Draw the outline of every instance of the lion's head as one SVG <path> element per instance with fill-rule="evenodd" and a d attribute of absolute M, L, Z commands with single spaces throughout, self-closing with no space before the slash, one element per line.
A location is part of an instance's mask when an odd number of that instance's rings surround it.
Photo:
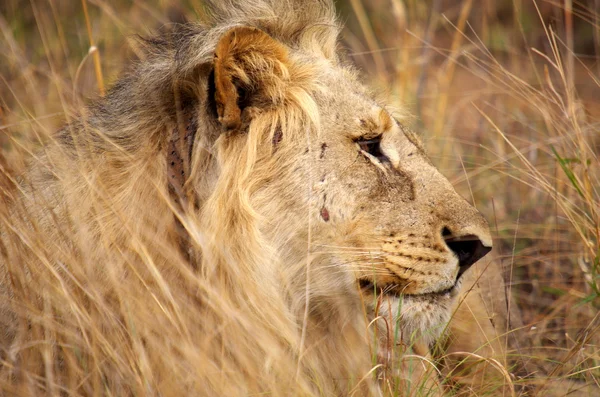
<path fill-rule="evenodd" d="M 371 311 L 376 303 L 373 295 L 384 295 L 386 303 L 378 309 L 380 313 L 401 314 L 404 333 L 436 334 L 447 321 L 464 272 L 491 249 L 492 243 L 487 223 L 478 211 L 457 194 L 449 182 L 431 163 L 418 136 L 396 119 L 391 111 L 363 86 L 353 69 L 339 60 L 334 49 L 336 26 L 329 8 L 315 1 L 317 9 L 308 13 L 315 19 L 308 24 L 300 14 L 294 14 L 300 24 L 286 27 L 291 15 L 245 20 L 244 24 L 225 27 L 218 38 L 208 76 L 205 113 L 215 121 L 212 136 L 217 137 L 211 150 L 220 167 L 204 206 L 203 219 L 220 221 L 211 228 L 220 230 L 219 244 L 229 246 L 251 241 L 273 253 L 270 257 L 257 259 L 262 271 L 281 272 L 285 285 L 291 289 L 292 303 L 303 308 L 307 302 L 314 312 L 331 310 L 326 301 L 343 299 L 351 305 L 362 297 Z M 235 261 L 248 263 L 251 257 L 246 247 Z M 205 159 L 205 147 L 195 147 L 196 156 Z"/>

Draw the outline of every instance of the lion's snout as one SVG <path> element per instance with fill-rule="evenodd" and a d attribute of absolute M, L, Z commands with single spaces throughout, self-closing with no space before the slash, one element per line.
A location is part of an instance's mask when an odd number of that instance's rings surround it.
<path fill-rule="evenodd" d="M 475 263 L 486 255 L 491 251 L 492 247 L 484 244 L 478 236 L 470 234 L 462 237 L 456 237 L 451 234 L 447 234 L 444 238 L 446 244 L 451 251 L 458 257 L 459 269 L 457 276 L 457 280 Z"/>

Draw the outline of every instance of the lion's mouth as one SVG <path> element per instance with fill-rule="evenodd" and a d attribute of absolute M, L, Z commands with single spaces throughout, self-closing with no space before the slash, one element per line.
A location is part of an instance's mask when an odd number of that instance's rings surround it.
<path fill-rule="evenodd" d="M 372 281 L 367 279 L 359 279 L 358 281 L 360 288 L 363 293 L 369 293 L 377 295 L 385 295 L 399 298 L 402 297 L 420 297 L 424 298 L 429 297 L 443 297 L 448 296 L 458 289 L 459 284 L 458 282 L 449 288 L 437 291 L 424 293 L 411 293 L 411 294 L 403 292 L 405 286 L 398 284 L 391 283 L 383 284 L 376 284 Z"/>

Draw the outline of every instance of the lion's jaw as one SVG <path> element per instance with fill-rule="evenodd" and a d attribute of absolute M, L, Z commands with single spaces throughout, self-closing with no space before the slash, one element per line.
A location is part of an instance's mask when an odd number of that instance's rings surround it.
<path fill-rule="evenodd" d="M 389 355 L 393 353 L 393 349 L 400 343 L 406 347 L 413 348 L 417 345 L 430 346 L 443 332 L 449 321 L 461 288 L 459 280 L 456 286 L 442 293 L 433 293 L 417 295 L 399 295 L 386 293 L 380 294 L 362 290 L 363 296 L 369 319 L 375 323 L 378 329 L 380 342 L 377 347 L 380 355 Z"/>

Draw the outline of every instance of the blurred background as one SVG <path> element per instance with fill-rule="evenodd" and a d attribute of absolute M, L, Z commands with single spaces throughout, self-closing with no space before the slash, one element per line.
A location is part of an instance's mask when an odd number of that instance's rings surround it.
<path fill-rule="evenodd" d="M 600 0 L 426 0 L 340 0 L 336 3 L 345 26 L 341 41 L 349 60 L 358 66 L 379 95 L 395 105 L 407 124 L 422 135 L 433 162 L 490 221 L 496 240 L 496 254 L 502 262 L 512 303 L 518 308 L 527 347 L 514 354 L 528 364 L 531 372 L 600 385 L 600 161 Z M 0 164 L 4 173 L 19 174 L 27 154 L 66 122 L 78 107 L 102 93 L 128 64 L 138 58 L 137 35 L 146 36 L 166 25 L 203 17 L 202 0 L 171 1 L 113 0 L 1 0 L 0 7 Z"/>

